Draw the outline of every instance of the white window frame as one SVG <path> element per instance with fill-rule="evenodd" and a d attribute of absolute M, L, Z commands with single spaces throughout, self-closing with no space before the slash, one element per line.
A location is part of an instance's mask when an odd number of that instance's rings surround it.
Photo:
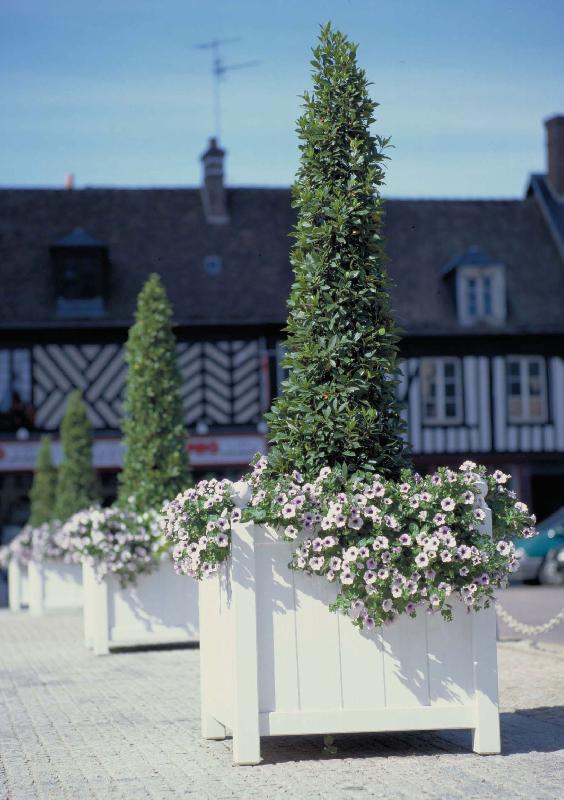
<path fill-rule="evenodd" d="M 506 385 L 507 417 L 510 424 L 542 424 L 547 422 L 548 416 L 548 402 L 546 362 L 544 356 L 511 355 L 506 357 Z M 540 393 L 541 403 L 541 413 L 535 416 L 531 416 L 530 409 L 532 396 L 530 391 L 529 374 L 529 364 L 538 364 L 539 370 Z M 510 376 L 510 363 L 519 363 L 519 381 L 521 392 L 522 410 L 520 414 L 511 413 L 511 404 L 510 383 L 515 383 L 515 379 Z"/>
<path fill-rule="evenodd" d="M 435 357 L 431 358 L 422 358 L 420 362 L 420 376 L 422 419 L 424 426 L 457 426 L 462 424 L 464 415 L 463 404 L 463 394 L 461 360 L 456 357 Z M 425 395 L 425 384 L 424 373 L 426 365 L 434 365 L 435 371 L 436 397 L 435 395 L 436 414 L 432 416 L 427 413 L 427 404 L 430 400 Z M 455 392 L 453 399 L 456 409 L 456 415 L 452 417 L 446 415 L 446 405 L 447 401 L 445 386 L 449 381 L 445 378 L 444 369 L 445 365 L 454 365 L 454 378 Z"/>
<path fill-rule="evenodd" d="M 457 271 L 457 304 L 459 320 L 461 324 L 470 326 L 481 321 L 502 322 L 506 317 L 506 301 L 505 270 L 503 265 L 491 265 L 493 266 L 482 267 L 460 266 Z M 474 281 L 476 308 L 473 314 L 470 310 L 470 281 Z M 491 307 L 488 312 L 485 306 L 486 280 L 489 281 L 490 301 Z"/>

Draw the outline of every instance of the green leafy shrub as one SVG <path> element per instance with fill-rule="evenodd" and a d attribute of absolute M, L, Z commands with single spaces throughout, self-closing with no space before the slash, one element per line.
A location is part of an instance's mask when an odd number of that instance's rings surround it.
<path fill-rule="evenodd" d="M 172 327 L 172 311 L 159 276 L 152 274 L 139 294 L 135 323 L 130 329 L 126 350 L 126 359 L 128 366 L 126 395 L 122 425 L 125 448 L 124 467 L 119 477 L 119 501 L 122 505 L 134 500 L 135 507 L 140 510 L 159 509 L 165 499 L 173 496 L 188 483 L 189 475 L 186 445 L 187 433 L 183 418 L 180 376 L 176 359 L 176 343 Z"/>
<path fill-rule="evenodd" d="M 51 436 L 44 436 L 41 440 L 37 458 L 36 467 L 30 494 L 30 514 L 29 523 L 33 528 L 51 521 L 54 517 L 57 482 L 57 472 L 52 460 L 51 443 Z"/>
<path fill-rule="evenodd" d="M 387 477 L 398 475 L 405 462 L 403 427 L 396 398 L 397 347 L 398 337 L 390 308 L 389 287 L 382 236 L 382 203 L 379 192 L 384 180 L 384 152 L 389 140 L 370 132 L 377 104 L 369 98 L 366 74 L 356 63 L 356 46 L 328 25 L 322 29 L 319 45 L 313 50 L 313 93 L 304 93 L 304 112 L 298 121 L 301 161 L 293 191 L 293 204 L 298 212 L 291 262 L 296 276 L 290 295 L 285 364 L 290 373 L 268 417 L 270 448 L 269 463 L 278 474 L 298 469 L 309 477 L 326 465 L 350 474 L 357 469 L 378 471 Z"/>
<path fill-rule="evenodd" d="M 62 463 L 59 467 L 54 515 L 55 519 L 64 522 L 76 512 L 91 505 L 97 498 L 97 489 L 96 476 L 92 464 L 93 433 L 80 392 L 75 390 L 69 397 L 61 428 L 61 441 L 63 453 Z"/>

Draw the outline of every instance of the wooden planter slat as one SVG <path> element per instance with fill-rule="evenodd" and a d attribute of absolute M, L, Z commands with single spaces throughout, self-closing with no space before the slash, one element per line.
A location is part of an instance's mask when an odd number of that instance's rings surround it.
<path fill-rule="evenodd" d="M 140 575 L 136 584 L 122 589 L 116 577 L 107 575 L 101 582 L 96 579 L 93 568 L 87 564 L 83 564 L 83 577 L 85 590 L 84 623 L 85 644 L 98 655 L 107 654 L 112 648 L 148 645 L 160 645 L 198 641 L 198 593 L 194 581 L 175 574 L 170 559 L 163 559 L 155 572 Z"/>
<path fill-rule="evenodd" d="M 232 731 L 234 764 L 257 764 L 260 760 L 260 736 L 465 728 L 473 731 L 473 750 L 483 754 L 500 752 L 497 676 L 495 608 L 469 614 L 459 601 L 454 601 L 453 623 L 420 610 L 415 620 L 405 616 L 375 631 L 358 631 L 347 617 L 327 610 L 338 589 L 321 578 L 288 569 L 293 547 L 270 527 L 239 523 L 233 526 L 231 557 L 221 572 L 200 584 L 202 729 L 204 738 L 221 739 Z M 491 526 L 489 514 L 485 526 Z"/>
<path fill-rule="evenodd" d="M 46 560 L 42 562 L 31 561 L 28 568 L 29 584 L 29 605 L 30 613 L 37 616 L 42 615 L 45 611 L 82 608 L 83 602 L 82 575 L 80 564 L 67 564 L 57 561 Z"/>

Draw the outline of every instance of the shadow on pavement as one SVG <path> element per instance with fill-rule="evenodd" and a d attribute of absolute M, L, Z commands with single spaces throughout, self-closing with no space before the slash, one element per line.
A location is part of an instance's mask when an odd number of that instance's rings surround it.
<path fill-rule="evenodd" d="M 472 754 L 470 731 L 456 731 L 385 734 L 349 734 L 335 735 L 334 740 L 337 752 L 333 754 L 326 754 L 323 749 L 323 736 L 291 737 L 270 737 L 261 739 L 262 764 L 277 764 L 293 761 L 358 758 L 399 758 L 409 756 L 436 756 L 442 754 Z M 501 724 L 502 752 L 500 757 L 537 752 L 556 752 L 564 749 L 564 706 L 524 709 L 500 714 Z M 476 755 L 476 759 L 485 757 Z"/>
<path fill-rule="evenodd" d="M 111 647 L 111 654 L 123 654 L 145 652 L 191 649 L 192 650 L 199 649 L 199 642 L 178 642 L 176 643 L 170 643 L 152 644 L 129 646 Z"/>

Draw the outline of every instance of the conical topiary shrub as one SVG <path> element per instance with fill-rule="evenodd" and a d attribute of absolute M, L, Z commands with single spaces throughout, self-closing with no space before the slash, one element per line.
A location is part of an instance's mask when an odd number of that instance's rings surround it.
<path fill-rule="evenodd" d="M 81 395 L 80 391 L 73 391 L 69 397 L 64 417 L 61 426 L 61 441 L 63 452 L 63 459 L 59 469 L 54 517 L 61 522 L 68 520 L 74 513 L 91 505 L 97 498 L 96 476 L 92 464 L 93 433 Z"/>
<path fill-rule="evenodd" d="M 268 462 L 278 472 L 287 473 L 297 469 L 312 478 L 323 466 L 340 467 L 349 474 L 358 469 L 377 471 L 386 476 L 396 476 L 405 462 L 405 446 L 402 438 L 403 426 L 396 397 L 396 362 L 398 337 L 390 308 L 389 283 L 382 240 L 382 202 L 378 192 L 384 181 L 384 151 L 389 141 L 370 132 L 377 104 L 369 98 L 366 74 L 356 63 L 356 46 L 328 25 L 322 29 L 320 43 L 314 51 L 313 93 L 304 95 L 304 113 L 298 121 L 301 163 L 293 190 L 293 204 L 298 212 L 291 262 L 296 276 L 289 300 L 286 366 L 290 372 L 268 418 L 271 451 Z"/>
<path fill-rule="evenodd" d="M 205 632 L 200 644 L 202 736 L 213 740 L 232 735 L 234 764 L 260 763 L 260 736 L 457 728 L 472 728 L 475 752 L 499 753 L 494 592 L 517 565 L 512 536 L 532 536 L 534 519 L 504 486 L 509 477 L 500 472 L 486 478 L 486 469 L 466 460 L 457 472 L 444 467 L 425 477 L 406 467 L 402 425 L 395 393 L 397 335 L 393 325 L 381 238 L 380 188 L 385 140 L 369 135 L 375 104 L 368 98 L 366 77 L 356 64 L 356 47 L 326 25 L 314 54 L 314 93 L 305 96 L 305 112 L 299 122 L 302 162 L 294 194 L 298 215 L 292 260 L 297 277 L 290 297 L 288 380 L 270 415 L 272 455 L 254 458 L 252 471 L 242 482 L 203 480 L 163 508 L 162 528 L 171 542 L 177 571 L 200 580 L 200 614 Z M 346 614 L 365 633 L 358 637 L 337 617 L 322 616 L 322 605 Z M 219 676 L 226 661 L 232 665 L 233 679 L 227 687 Z M 493 495 L 493 526 L 483 497 Z M 288 542 L 294 542 L 290 566 Z M 284 577 L 288 565 L 296 574 Z"/>
<path fill-rule="evenodd" d="M 174 497 L 188 482 L 188 458 L 186 448 L 187 431 L 183 419 L 180 376 L 176 359 L 176 343 L 172 327 L 172 311 L 159 276 L 152 274 L 139 295 L 135 321 L 129 332 L 126 353 L 128 368 L 126 395 L 122 425 L 125 447 L 124 468 L 120 476 L 119 502 L 125 503 L 133 496 L 138 510 L 159 508 L 165 500 Z"/>
<path fill-rule="evenodd" d="M 51 436 L 45 436 L 41 439 L 32 486 L 30 492 L 30 512 L 29 525 L 37 527 L 52 520 L 54 516 L 56 498 L 57 472 L 52 460 L 51 443 Z"/>

